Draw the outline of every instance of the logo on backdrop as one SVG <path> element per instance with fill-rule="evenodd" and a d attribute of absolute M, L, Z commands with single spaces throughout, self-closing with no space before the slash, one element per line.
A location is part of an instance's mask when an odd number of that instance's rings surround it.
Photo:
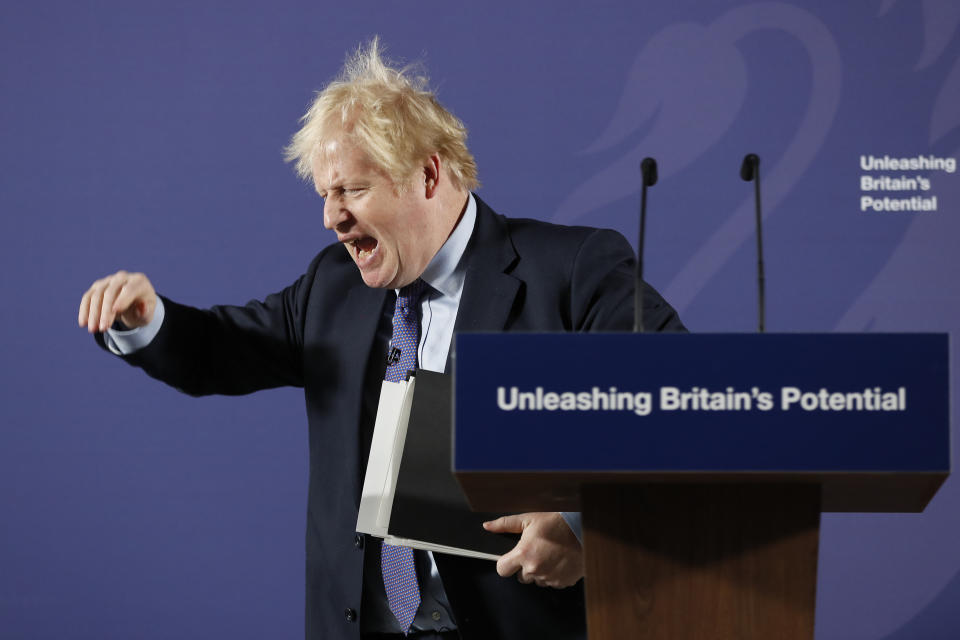
<path fill-rule="evenodd" d="M 860 208 L 861 212 L 933 212 L 938 210 L 940 203 L 935 192 L 936 177 L 941 173 L 952 174 L 956 172 L 957 164 L 956 158 L 927 155 L 904 157 L 860 155 Z"/>

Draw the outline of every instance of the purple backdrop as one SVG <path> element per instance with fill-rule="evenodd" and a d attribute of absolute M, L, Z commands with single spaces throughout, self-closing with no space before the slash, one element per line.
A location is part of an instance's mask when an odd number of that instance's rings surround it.
<path fill-rule="evenodd" d="M 751 187 L 737 177 L 744 152 L 761 155 L 767 235 L 768 331 L 955 331 L 960 323 L 960 287 L 957 283 L 960 183 L 956 171 L 862 169 L 861 156 L 956 158 L 960 153 L 960 6 L 953 0 L 898 0 L 765 2 L 682 0 L 666 3 L 598 2 L 570 5 L 542 0 L 528 3 L 426 4 L 283 2 L 87 2 L 5 3 L 0 9 L 0 217 L 3 359 L 0 412 L 0 636 L 12 638 L 299 637 L 302 633 L 306 431 L 301 395 L 292 389 L 239 398 L 188 399 L 103 354 L 74 322 L 79 297 L 92 280 L 119 268 L 145 271 L 161 291 L 187 303 L 244 302 L 290 283 L 332 236 L 322 228 L 320 200 L 280 160 L 280 151 L 314 91 L 337 72 L 347 50 L 379 33 L 397 58 L 424 58 L 443 102 L 468 123 L 487 202 L 504 214 L 613 227 L 635 238 L 638 160 L 648 154 L 660 160 L 660 183 L 650 191 L 647 273 L 695 331 L 750 331 L 756 325 Z M 923 515 L 828 515 L 823 522 L 817 618 L 818 640 L 890 640 L 956 638 L 960 629 L 960 488 L 950 479 Z M 938 198 L 936 212 L 861 211 L 862 196 Z M 861 176 L 916 179 L 930 187 L 898 192 L 863 192 Z"/>

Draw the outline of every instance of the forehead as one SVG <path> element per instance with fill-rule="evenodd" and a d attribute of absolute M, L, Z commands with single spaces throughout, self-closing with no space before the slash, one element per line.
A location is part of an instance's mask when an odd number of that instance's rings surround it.
<path fill-rule="evenodd" d="M 337 136 L 321 143 L 314 152 L 311 159 L 311 163 L 314 183 L 318 190 L 331 188 L 350 180 L 369 179 L 381 173 L 364 152 L 355 144 L 342 136 Z"/>

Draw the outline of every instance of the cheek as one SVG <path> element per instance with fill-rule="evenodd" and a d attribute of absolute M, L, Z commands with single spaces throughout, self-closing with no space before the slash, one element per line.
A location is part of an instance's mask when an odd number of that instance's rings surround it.
<path fill-rule="evenodd" d="M 410 256 L 422 251 L 425 245 L 429 244 L 429 239 L 427 235 L 429 229 L 423 225 L 411 224 L 400 231 L 400 235 L 397 236 L 398 244 L 403 252 Z"/>

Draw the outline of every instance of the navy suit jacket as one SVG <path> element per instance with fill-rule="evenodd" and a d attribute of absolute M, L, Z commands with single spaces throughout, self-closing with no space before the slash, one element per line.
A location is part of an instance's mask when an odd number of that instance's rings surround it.
<path fill-rule="evenodd" d="M 310 465 L 306 541 L 306 638 L 359 638 L 364 545 L 355 528 L 376 395 L 384 369 L 384 345 L 375 339 L 389 291 L 366 287 L 345 248 L 336 244 L 321 251 L 303 276 L 281 292 L 241 307 L 221 306 L 202 311 L 164 299 L 167 316 L 152 344 L 124 359 L 189 394 L 241 394 L 287 384 L 304 387 L 309 426 Z M 497 215 L 478 198 L 477 223 L 468 248 L 465 280 L 455 331 L 629 331 L 633 325 L 634 254 L 623 236 L 613 231 L 555 225 Z M 565 590 L 542 588 L 497 576 L 493 562 L 435 554 L 436 563 L 463 638 L 584 638 L 585 628 L 582 583 Z M 651 330 L 683 330 L 674 310 L 648 287 L 645 306 L 645 325 Z"/>

